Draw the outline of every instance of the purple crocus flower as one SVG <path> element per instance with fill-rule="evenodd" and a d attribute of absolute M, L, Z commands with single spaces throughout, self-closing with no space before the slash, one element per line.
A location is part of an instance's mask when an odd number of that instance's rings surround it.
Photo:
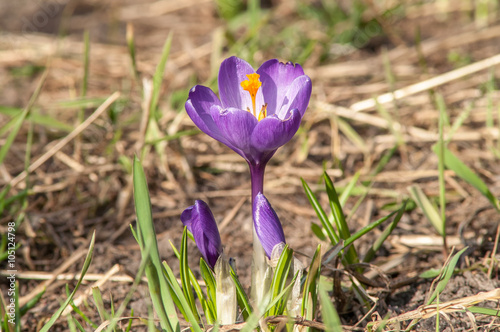
<path fill-rule="evenodd" d="M 281 223 L 276 213 L 265 196 L 261 193 L 258 193 L 254 199 L 253 210 L 254 227 L 257 235 L 268 258 L 271 258 L 271 254 L 275 246 L 281 243 L 285 243 L 285 238 Z"/>
<path fill-rule="evenodd" d="M 300 65 L 291 63 L 282 63 L 275 59 L 267 61 L 256 71 L 246 61 L 233 56 L 223 61 L 219 70 L 218 85 L 220 98 L 210 89 L 204 86 L 197 85 L 190 90 L 189 97 L 185 105 L 186 111 L 195 124 L 204 132 L 213 138 L 221 142 L 243 157 L 249 163 L 252 180 L 252 200 L 258 192 L 263 192 L 263 181 L 265 165 L 279 148 L 291 139 L 298 129 L 302 118 L 308 105 L 311 93 L 311 80 L 304 72 Z"/>
<path fill-rule="evenodd" d="M 200 200 L 196 200 L 195 204 L 185 209 L 180 216 L 182 222 L 188 229 L 192 233 L 196 243 L 202 255 L 209 266 L 213 269 L 218 259 L 222 252 L 222 247 L 221 240 L 217 225 L 211 210 L 205 202 Z"/>

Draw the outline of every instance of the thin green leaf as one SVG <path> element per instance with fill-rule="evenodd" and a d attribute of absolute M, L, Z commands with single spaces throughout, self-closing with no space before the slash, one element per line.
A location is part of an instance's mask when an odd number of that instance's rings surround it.
<path fill-rule="evenodd" d="M 488 199 L 497 211 L 500 211 L 500 202 L 491 192 L 486 185 L 476 173 L 475 173 L 448 149 L 444 147 L 444 160 L 446 168 L 452 170 L 462 179 L 467 182 L 474 187 L 484 196 Z M 436 145 L 432 148 L 436 151 Z"/>
<path fill-rule="evenodd" d="M 216 319 L 216 284 L 214 276 L 212 271 L 208 265 L 203 258 L 200 258 L 200 272 L 205 283 L 207 290 L 207 294 L 208 298 L 207 302 L 211 312 L 212 323 L 207 321 L 208 324 L 212 324 Z"/>
<path fill-rule="evenodd" d="M 160 319 L 160 326 L 169 332 L 179 331 L 180 328 L 174 304 L 170 294 L 169 286 L 163 275 L 161 261 L 159 255 L 151 208 L 147 183 L 143 169 L 139 160 L 136 156 L 134 160 L 133 175 L 134 199 L 137 218 L 137 235 L 141 249 L 142 260 L 150 260 L 146 267 L 146 274 L 151 297 L 155 309 Z M 145 244 L 151 244 L 149 252 L 145 252 Z"/>
<path fill-rule="evenodd" d="M 325 331 L 330 332 L 342 332 L 343 330 L 339 316 L 326 291 L 320 283 L 319 288 L 319 295 L 321 306 L 321 314 L 323 318 L 326 329 Z"/>
<path fill-rule="evenodd" d="M 97 287 L 92 287 L 92 293 L 96 307 L 102 322 L 109 319 L 110 316 L 106 310 L 105 311 L 104 304 L 102 299 L 102 295 L 99 288 Z"/>
<path fill-rule="evenodd" d="M 326 190 L 329 200 L 330 207 L 333 215 L 333 217 L 338 229 L 340 237 L 345 240 L 351 236 L 342 208 L 332 180 L 325 171 L 324 176 Z M 358 263 L 359 259 L 355 249 L 352 245 L 347 251 L 346 256 L 347 263 L 351 264 Z"/>
<path fill-rule="evenodd" d="M 413 185 L 408 188 L 410 195 L 417 205 L 422 211 L 427 218 L 434 227 L 439 234 L 444 237 L 445 235 L 445 231 L 443 226 L 443 222 L 439 214 L 428 198 L 423 192 L 419 186 Z"/>
<path fill-rule="evenodd" d="M 270 291 L 273 299 L 277 297 L 285 287 L 286 281 L 288 277 L 289 272 L 292 265 L 293 257 L 293 250 L 288 247 L 286 244 L 281 254 L 274 272 L 273 278 L 271 282 Z M 279 311 L 283 308 L 279 305 L 277 306 L 273 306 L 269 312 L 269 316 L 276 315 L 280 315 L 283 313 Z"/>
<path fill-rule="evenodd" d="M 351 195 L 353 191 L 361 173 L 359 171 L 354 174 L 354 175 L 342 192 L 340 197 L 339 200 L 341 206 L 344 207 L 348 199 Z"/>
<path fill-rule="evenodd" d="M 126 30 L 126 38 L 129 54 L 131 60 L 132 72 L 133 76 L 136 81 L 139 81 L 139 75 L 137 69 L 136 59 L 135 42 L 134 36 L 133 27 L 132 23 L 127 23 Z"/>
<path fill-rule="evenodd" d="M 0 149 L 0 165 L 3 164 L 4 159 L 20 129 L 22 124 L 30 112 L 33 105 L 38 97 L 46 78 L 48 74 L 48 70 L 46 69 L 43 74 L 39 81 L 35 90 L 29 101 L 27 106 L 15 121 L 12 129 L 7 138 Z"/>
<path fill-rule="evenodd" d="M 210 299 L 207 302 L 207 296 L 203 292 L 194 274 L 191 269 L 187 265 L 187 270 L 189 274 L 189 279 L 199 299 L 201 304 L 207 320 L 207 324 L 211 325 L 215 320 L 216 316 L 215 299 L 215 292 L 213 299 L 215 300 Z M 174 253 L 181 263 L 181 255 L 175 247 L 173 243 L 169 241 Z M 191 237 L 190 231 L 187 231 L 187 237 Z M 197 309 L 193 311 L 199 314 Z M 181 248 L 183 246 L 181 243 Z M 194 304 L 194 298 L 193 301 Z"/>
<path fill-rule="evenodd" d="M 13 127 L 10 132 L 8 136 L 0 149 L 0 164 L 2 164 L 12 144 L 28 114 L 29 113 L 29 109 L 25 109 L 15 120 Z"/>
<path fill-rule="evenodd" d="M 197 313 L 197 310 L 193 295 L 189 278 L 189 269 L 187 259 L 188 261 L 187 246 L 187 227 L 184 227 L 183 236 L 182 236 L 180 257 L 179 261 L 180 265 L 180 277 L 183 289 L 183 293 L 190 306 L 193 313 Z M 199 323 L 198 319 L 195 323 Z"/>
<path fill-rule="evenodd" d="M 339 130 L 357 147 L 362 151 L 364 152 L 368 151 L 368 148 L 364 140 L 348 122 L 341 118 L 337 117 L 335 120 L 337 123 Z"/>
<path fill-rule="evenodd" d="M 468 306 L 467 310 L 473 313 L 481 314 L 485 315 L 492 316 L 500 317 L 500 311 L 497 309 L 488 308 L 473 306 L 469 307 Z"/>
<path fill-rule="evenodd" d="M 269 311 L 276 305 L 285 298 L 290 291 L 294 285 L 298 272 L 297 272 L 289 285 L 280 293 L 273 299 L 271 301 L 271 293 L 269 292 L 264 296 L 257 310 L 254 310 L 247 320 L 245 326 L 241 330 L 241 332 L 250 332 L 254 330 L 258 325 L 260 319 L 263 315 L 258 313 L 264 313 Z"/>
<path fill-rule="evenodd" d="M 302 183 L 306 194 L 308 198 L 310 203 L 313 207 L 321 223 L 326 231 L 332 245 L 334 245 L 339 242 L 339 237 L 328 219 L 327 215 L 321 206 L 318 200 L 304 179 L 301 178 Z"/>
<path fill-rule="evenodd" d="M 386 227 L 382 233 L 368 250 L 363 259 L 363 262 L 368 263 L 374 258 L 376 253 L 381 247 L 385 241 L 396 227 L 403 215 L 406 210 L 406 205 L 408 201 L 405 201 L 399 210 L 396 216 L 392 222 Z"/>
<path fill-rule="evenodd" d="M 315 234 L 318 239 L 322 241 L 326 241 L 327 237 L 327 236 L 323 230 L 323 228 L 315 223 L 311 223 L 311 231 Z"/>
<path fill-rule="evenodd" d="M 444 126 L 446 114 L 446 108 L 445 104 L 444 99 L 440 93 L 436 93 L 436 102 L 438 106 L 439 112 L 439 121 L 438 125 L 439 131 L 439 138 L 436 147 L 435 151 L 437 155 L 438 159 L 438 172 L 439 192 L 440 214 L 441 222 L 443 223 L 442 227 L 443 231 L 442 235 L 443 237 L 443 244 L 446 250 L 446 231 L 445 233 L 446 225 L 446 208 L 445 189 L 446 191 L 444 172 L 445 168 L 444 159 L 444 150 L 445 146 L 444 137 Z"/>
<path fill-rule="evenodd" d="M 169 56 L 172 40 L 173 34 L 170 32 L 164 44 L 164 45 L 161 57 L 156 69 L 155 73 L 153 77 L 153 90 L 151 99 L 150 110 L 150 116 L 153 116 L 159 101 L 160 90 L 167 61 Z"/>
<path fill-rule="evenodd" d="M 89 31 L 85 29 L 83 37 L 84 41 L 84 74 L 82 82 L 81 93 L 81 97 L 85 97 L 87 93 L 88 83 L 89 70 L 90 54 L 90 48 Z"/>
<path fill-rule="evenodd" d="M 120 305 L 117 311 L 113 315 L 113 317 L 110 322 L 108 326 L 106 331 L 109 332 L 114 331 L 116 326 L 121 319 L 124 311 L 128 307 L 128 303 L 129 303 L 142 280 L 143 275 L 145 274 L 145 270 L 148 263 L 148 260 L 142 260 L 137 273 L 131 286 L 124 299 Z M 127 330 L 129 331 L 132 323 L 132 319 L 130 319 Z M 146 247 L 146 251 L 150 251 L 151 242 Z M 131 309 L 130 317 L 134 317 L 134 311 Z"/>
<path fill-rule="evenodd" d="M 69 125 L 54 118 L 50 116 L 36 113 L 36 108 L 35 108 L 27 115 L 26 120 L 30 120 L 34 123 L 42 126 L 59 130 L 66 132 L 69 132 L 74 129 L 73 126 Z M 14 117 L 19 116 L 23 111 L 23 109 L 14 107 L 4 106 L 0 105 L 0 113 Z M 4 125 L 0 131 L 0 136 L 2 135 L 5 129 L 10 129 L 9 125 Z M 13 119 L 15 123 L 16 119 Z"/>
<path fill-rule="evenodd" d="M 178 307 L 184 311 L 186 320 L 191 323 L 191 329 L 195 332 L 203 332 L 197 322 L 198 320 L 192 311 L 190 305 L 184 295 L 182 290 L 179 285 L 171 269 L 167 263 L 163 261 L 163 269 L 164 275 L 166 280 L 169 284 L 171 291 L 175 293 L 175 296 L 179 301 Z"/>
<path fill-rule="evenodd" d="M 461 127 L 463 123 L 468 117 L 469 116 L 474 104 L 472 103 L 471 103 L 466 106 L 466 108 L 462 110 L 455 120 L 453 124 L 447 134 L 447 138 L 445 142 L 445 145 L 449 143 L 453 137 L 454 133 Z"/>
<path fill-rule="evenodd" d="M 249 300 L 245 291 L 241 284 L 237 275 L 232 266 L 231 267 L 231 276 L 236 288 L 238 301 L 238 304 L 240 308 L 242 314 L 245 321 L 248 321 L 249 316 L 251 315 L 253 310 L 250 304 Z"/>
<path fill-rule="evenodd" d="M 72 299 L 77 290 L 81 284 L 86 273 L 91 263 L 95 240 L 95 232 L 94 230 L 90 243 L 89 250 L 85 259 L 81 273 L 76 285 L 74 289 L 68 298 L 58 310 L 54 313 L 50 319 L 42 328 L 39 332 L 48 332 L 63 312 Z"/>
<path fill-rule="evenodd" d="M 427 270 L 419 274 L 419 278 L 426 279 L 436 278 L 436 277 L 440 275 L 441 270 L 439 269 L 432 268 L 432 269 Z"/>
<path fill-rule="evenodd" d="M 326 191 L 328 195 L 330 207 L 339 233 L 340 237 L 345 240 L 351 236 L 350 232 L 346 222 L 344 214 L 336 191 L 333 182 L 326 172 L 323 175 L 325 182 Z"/>
<path fill-rule="evenodd" d="M 301 310 L 301 315 L 307 319 L 312 320 L 316 315 L 318 294 L 317 293 L 318 287 L 321 268 L 321 245 L 318 245 L 310 264 L 304 287 Z"/>
<path fill-rule="evenodd" d="M 465 247 L 457 253 L 452 258 L 447 265 L 444 266 L 442 271 L 440 275 L 436 281 L 439 280 L 437 285 L 433 292 L 429 297 L 426 303 L 431 304 L 436 298 L 444 289 L 452 276 L 454 272 L 456 264 L 457 264 L 460 257 L 469 247 Z"/>
<path fill-rule="evenodd" d="M 25 314 L 38 303 L 41 298 L 45 292 L 46 289 L 45 289 L 40 292 L 32 299 L 25 304 L 25 305 L 20 308 L 20 313 L 22 317 Z"/>
<path fill-rule="evenodd" d="M 368 233 L 372 230 L 377 227 L 384 222 L 397 213 L 399 211 L 393 211 L 388 215 L 377 220 L 364 227 L 353 235 L 346 239 L 344 243 L 344 247 L 346 247 L 350 245 L 355 241 L 362 237 L 364 235 Z"/>

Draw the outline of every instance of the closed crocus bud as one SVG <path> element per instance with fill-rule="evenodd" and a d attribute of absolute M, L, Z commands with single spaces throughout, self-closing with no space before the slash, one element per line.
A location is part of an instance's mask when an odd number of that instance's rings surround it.
<path fill-rule="evenodd" d="M 254 200 L 253 213 L 254 225 L 256 233 L 268 258 L 272 257 L 273 248 L 281 243 L 285 243 L 285 238 L 281 223 L 278 217 L 265 196 L 259 192 L 256 196 Z"/>
<path fill-rule="evenodd" d="M 218 259 L 222 252 L 222 247 L 221 240 L 217 225 L 211 210 L 205 202 L 200 200 L 196 200 L 195 204 L 185 209 L 181 215 L 181 221 L 193 235 L 195 241 L 203 257 L 210 267 L 213 269 Z"/>

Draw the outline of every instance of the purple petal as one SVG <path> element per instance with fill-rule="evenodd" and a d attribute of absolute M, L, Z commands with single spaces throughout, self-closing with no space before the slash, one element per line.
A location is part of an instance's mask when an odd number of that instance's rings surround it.
<path fill-rule="evenodd" d="M 280 222 L 275 212 L 266 198 L 262 193 L 258 193 L 254 200 L 253 211 L 254 224 L 255 230 L 267 256 L 270 258 L 274 246 L 282 242 L 285 243 L 285 236 Z"/>
<path fill-rule="evenodd" d="M 195 204 L 189 207 L 183 211 L 180 218 L 182 222 L 192 234 L 199 249 L 206 262 L 213 268 L 218 258 L 222 252 L 222 247 L 220 235 L 213 215 L 210 209 L 206 203 L 200 200 L 196 200 Z"/>
<path fill-rule="evenodd" d="M 289 141 L 294 136 L 300 125 L 301 119 L 301 115 L 297 109 L 291 110 L 287 119 L 283 120 L 280 119 L 276 116 L 267 117 L 259 122 L 252 133 L 251 142 L 252 147 L 261 152 L 269 151 L 277 149 Z"/>
<path fill-rule="evenodd" d="M 311 94 L 312 86 L 311 80 L 308 76 L 304 75 L 296 78 L 288 88 L 284 97 L 282 103 L 276 113 L 279 118 L 284 119 L 290 109 L 298 109 L 302 118 L 308 106 Z"/>
<path fill-rule="evenodd" d="M 241 151 L 240 155 L 248 159 L 250 152 L 250 144 L 252 133 L 258 122 L 256 118 L 249 112 L 234 108 L 222 109 L 217 110 L 215 107 L 212 111 L 212 116 L 220 132 L 228 142 L 228 146 L 233 146 Z"/>
<path fill-rule="evenodd" d="M 302 68 L 299 64 L 294 64 L 290 62 L 286 63 L 280 62 L 276 59 L 265 61 L 257 71 L 262 82 L 262 89 L 264 97 L 264 101 L 268 104 L 267 110 L 269 115 L 275 114 L 278 109 L 283 103 L 283 99 L 289 87 L 296 78 L 304 75 L 304 72 Z"/>
<path fill-rule="evenodd" d="M 251 65 L 242 59 L 233 56 L 221 62 L 218 79 L 219 96 L 222 103 L 223 108 L 227 108 L 231 107 L 243 110 L 252 109 L 252 100 L 250 94 L 241 87 L 241 82 L 247 80 L 247 75 L 255 72 Z M 256 107 L 260 112 L 260 110 L 264 104 L 264 99 L 262 93 L 262 89 L 259 89 L 257 93 L 256 102 Z"/>
<path fill-rule="evenodd" d="M 189 93 L 189 98 L 186 102 L 185 107 L 189 116 L 198 128 L 208 135 L 217 140 L 225 144 L 225 140 L 213 120 L 210 114 L 210 110 L 212 106 L 220 106 L 221 103 L 214 92 L 210 89 L 204 86 L 197 85 L 192 88 Z"/>

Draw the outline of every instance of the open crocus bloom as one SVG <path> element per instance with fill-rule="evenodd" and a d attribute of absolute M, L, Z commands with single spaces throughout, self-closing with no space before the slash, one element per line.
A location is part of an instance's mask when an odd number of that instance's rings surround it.
<path fill-rule="evenodd" d="M 258 193 L 254 199 L 253 214 L 254 225 L 256 233 L 268 258 L 270 258 L 274 247 L 281 243 L 285 243 L 285 238 L 281 223 L 277 215 L 267 199 L 262 193 Z"/>
<path fill-rule="evenodd" d="M 206 203 L 200 200 L 196 200 L 195 204 L 185 209 L 181 215 L 181 221 L 188 229 L 192 233 L 196 243 L 203 257 L 210 267 L 213 269 L 219 257 L 222 253 L 222 247 L 221 240 L 217 225 L 213 215 L 210 209 Z"/>
<path fill-rule="evenodd" d="M 205 133 L 229 147 L 246 159 L 250 165 L 265 165 L 277 150 L 292 138 L 298 129 L 302 118 L 308 105 L 311 93 L 311 81 L 299 64 L 282 63 L 275 59 L 267 61 L 256 71 L 245 61 L 233 56 L 223 61 L 219 70 L 218 85 L 220 98 L 209 88 L 198 85 L 192 88 L 185 106 L 188 114 L 195 124 Z"/>

